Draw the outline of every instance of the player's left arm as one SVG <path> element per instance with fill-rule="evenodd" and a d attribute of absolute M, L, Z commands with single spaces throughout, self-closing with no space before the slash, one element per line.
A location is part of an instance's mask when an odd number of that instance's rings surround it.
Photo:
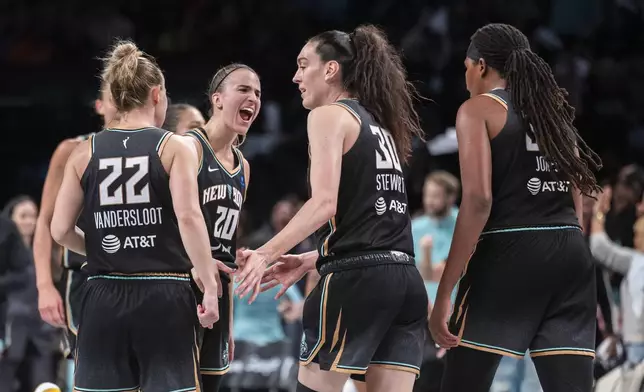
<path fill-rule="evenodd" d="M 89 161 L 90 155 L 88 141 L 84 141 L 78 145 L 72 153 L 65 167 L 65 171 L 59 192 L 56 201 L 51 226 L 51 233 L 54 240 L 61 245 L 79 254 L 86 255 L 86 251 L 84 235 L 75 230 L 77 221 L 83 206 L 84 196 L 84 192 L 81 186 L 81 177 Z"/>
<path fill-rule="evenodd" d="M 448 299 L 461 275 L 476 245 L 489 216 L 492 202 L 491 179 L 492 172 L 491 151 L 485 116 L 487 107 L 484 102 L 474 98 L 465 102 L 458 111 L 456 122 L 460 167 L 462 182 L 462 200 L 457 219 L 453 238 L 450 250 L 440 282 L 436 301 Z"/>
<path fill-rule="evenodd" d="M 329 105 L 316 108 L 309 113 L 307 126 L 310 151 L 310 175 L 311 197 L 302 207 L 282 231 L 257 250 L 267 263 L 272 262 L 303 241 L 334 216 L 336 212 L 341 170 L 344 140 L 348 130 L 359 125 L 351 115 L 344 109 L 336 105 Z"/>

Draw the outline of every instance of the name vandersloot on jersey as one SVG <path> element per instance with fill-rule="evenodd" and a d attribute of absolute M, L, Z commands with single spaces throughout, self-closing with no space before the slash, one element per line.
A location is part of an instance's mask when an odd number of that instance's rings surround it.
<path fill-rule="evenodd" d="M 122 209 L 94 212 L 95 228 L 100 229 L 122 227 L 132 227 L 154 225 L 159 225 L 163 224 L 163 207 L 154 207 L 152 208 Z"/>

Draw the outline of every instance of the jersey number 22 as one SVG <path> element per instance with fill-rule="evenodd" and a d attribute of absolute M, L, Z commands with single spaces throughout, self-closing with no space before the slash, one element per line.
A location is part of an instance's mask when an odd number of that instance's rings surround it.
<path fill-rule="evenodd" d="M 149 184 L 146 183 L 137 193 L 134 187 L 145 177 L 147 177 L 149 170 L 149 156 L 140 156 L 138 157 L 130 157 L 124 158 L 120 157 L 110 158 L 103 158 L 99 160 L 99 171 L 105 170 L 111 168 L 111 173 L 106 176 L 99 184 L 99 200 L 101 206 L 113 205 L 150 203 Z M 108 188 L 118 179 L 122 176 L 124 168 L 137 168 L 136 172 L 127 181 L 124 187 L 120 184 L 111 195 Z"/>

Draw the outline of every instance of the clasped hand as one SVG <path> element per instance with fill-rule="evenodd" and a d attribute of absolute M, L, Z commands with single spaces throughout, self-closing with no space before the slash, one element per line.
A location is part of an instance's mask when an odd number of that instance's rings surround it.
<path fill-rule="evenodd" d="M 247 294 L 252 292 L 249 303 L 252 303 L 260 293 L 271 289 L 279 285 L 282 286 L 274 298 L 277 299 L 284 295 L 289 288 L 303 277 L 308 270 L 305 264 L 303 255 L 284 255 L 278 258 L 275 263 L 269 266 L 270 261 L 260 252 L 244 249 L 240 249 L 237 253 L 237 258 L 236 262 L 240 269 L 235 274 L 235 280 L 238 286 L 235 292 L 240 298 L 244 298 Z"/>

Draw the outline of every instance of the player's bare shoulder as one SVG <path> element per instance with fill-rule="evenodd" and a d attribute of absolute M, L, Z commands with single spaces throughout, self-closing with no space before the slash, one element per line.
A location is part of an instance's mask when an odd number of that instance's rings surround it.
<path fill-rule="evenodd" d="M 84 140 L 79 140 L 73 139 L 74 147 L 69 156 L 67 160 L 67 165 L 72 165 L 78 177 L 81 179 L 87 167 L 92 155 L 92 137 Z"/>
<path fill-rule="evenodd" d="M 338 141 L 344 140 L 347 135 L 351 139 L 357 138 L 361 125 L 361 120 L 350 108 L 341 102 L 336 102 L 331 104 L 318 107 L 309 112 L 307 124 L 309 141 L 325 139 L 332 140 L 334 139 Z M 345 151 L 348 150 L 349 146 L 345 146 Z"/>
<path fill-rule="evenodd" d="M 485 94 L 477 95 L 465 101 L 460 107 L 457 113 L 457 121 L 459 117 L 476 118 L 486 119 L 498 112 L 501 113 L 505 113 L 505 109 L 496 100 Z"/>
<path fill-rule="evenodd" d="M 198 151 L 199 146 L 195 142 L 195 138 L 185 135 L 173 134 L 166 138 L 164 143 L 159 150 L 160 159 L 166 171 L 169 172 L 173 164 L 174 160 L 178 157 L 185 159 L 192 159 L 197 163 L 199 154 Z"/>
<path fill-rule="evenodd" d="M 336 102 L 331 104 L 318 107 L 309 112 L 308 119 L 309 124 L 314 123 L 324 125 L 333 125 L 338 126 L 355 125 L 360 123 L 360 119 L 353 113 L 352 113 L 348 107 L 340 102 Z"/>
<path fill-rule="evenodd" d="M 83 140 L 79 138 L 68 138 L 61 141 L 57 146 L 51 158 L 50 163 L 50 168 L 58 168 L 62 169 L 65 167 L 66 163 L 72 154 L 75 149 Z"/>

